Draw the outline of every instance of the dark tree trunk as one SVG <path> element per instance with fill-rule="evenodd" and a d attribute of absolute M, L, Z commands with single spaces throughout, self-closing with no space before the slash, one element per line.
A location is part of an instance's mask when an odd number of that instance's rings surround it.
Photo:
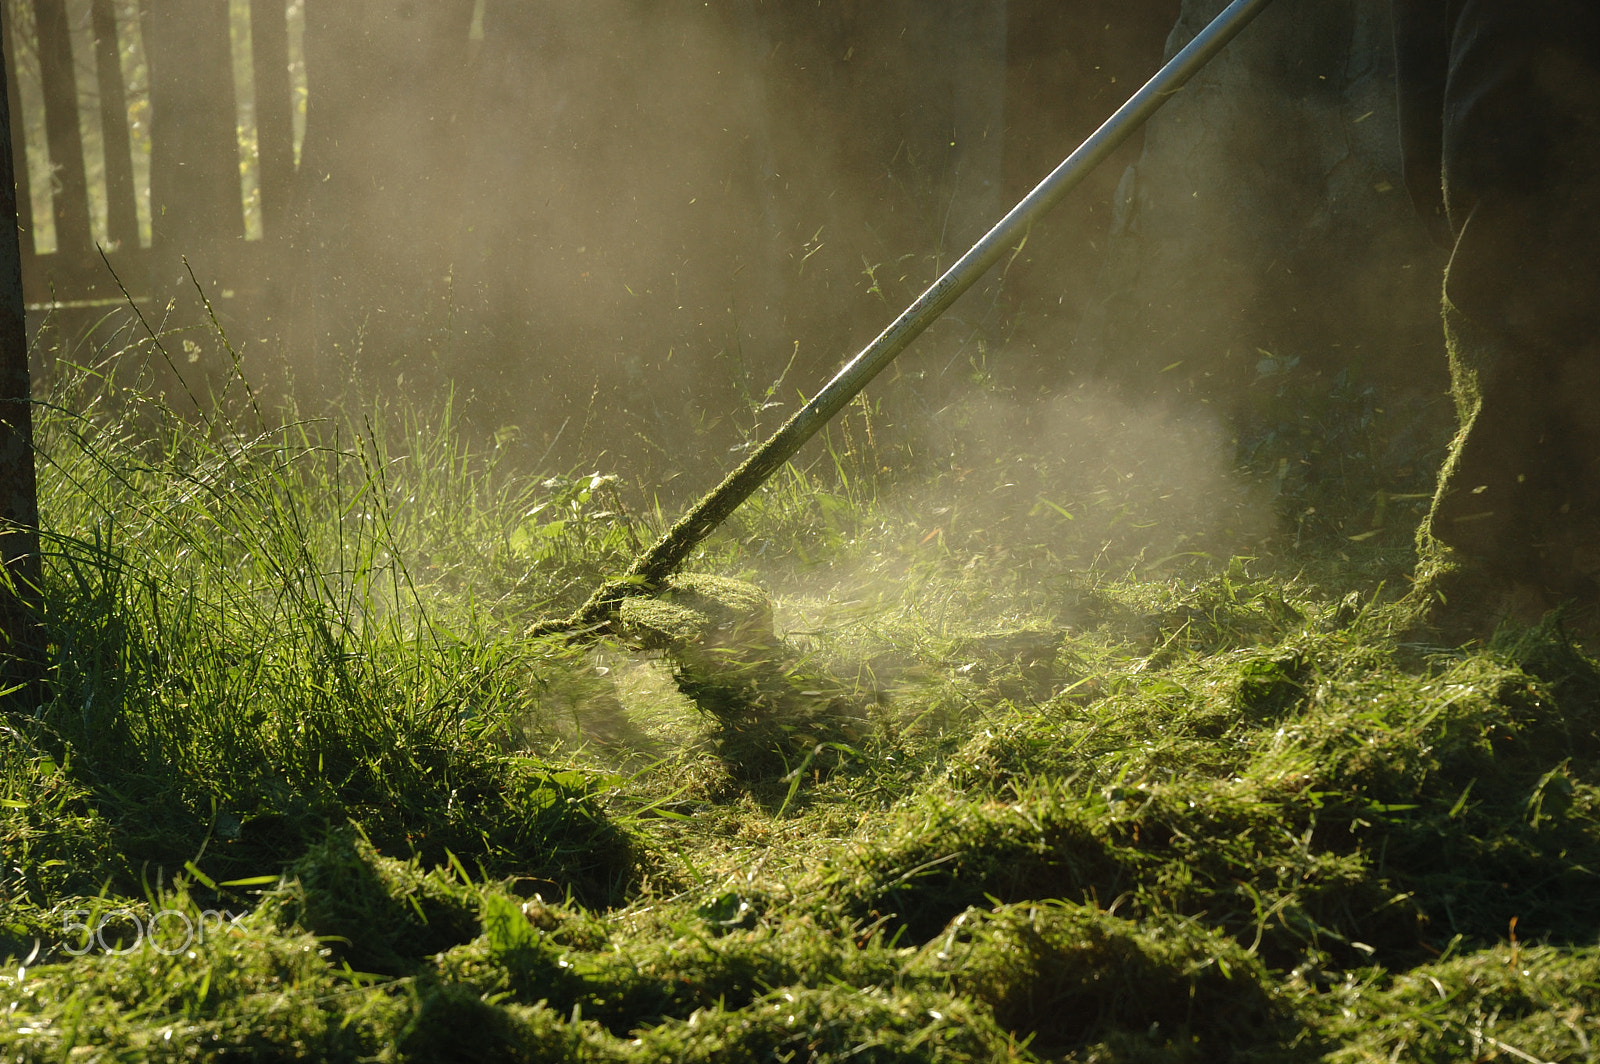
<path fill-rule="evenodd" d="M 39 554 L 37 492 L 34 467 L 30 383 L 24 313 L 9 91 L 0 103 L 0 559 L 8 578 L 0 590 L 0 689 L 22 685 L 25 691 L 40 678 L 42 653 L 37 610 L 41 571 Z M 8 89 L 8 79 L 0 79 L 0 92 Z"/>
<path fill-rule="evenodd" d="M 128 124 L 127 102 L 121 68 L 116 15 L 112 0 L 92 0 L 91 13 L 95 47 L 108 202 L 108 235 L 112 244 L 127 249 L 137 249 L 140 243 Z"/>
<path fill-rule="evenodd" d="M 86 260 L 92 249 L 85 168 L 79 121 L 78 98 L 65 0 L 35 0 L 34 4 L 44 96 L 46 129 L 51 163 L 59 176 L 54 192 L 54 215 L 58 253 L 63 262 Z"/>

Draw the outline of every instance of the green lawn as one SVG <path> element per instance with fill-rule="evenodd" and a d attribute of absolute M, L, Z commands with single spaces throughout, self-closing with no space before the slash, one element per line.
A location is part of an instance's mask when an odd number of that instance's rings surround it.
<path fill-rule="evenodd" d="M 0 739 L 0 953 L 6 954 L 0 1056 L 22 1060 L 566 1060 L 1583 1061 L 1600 1041 L 1600 669 L 1551 622 L 1469 653 L 1397 639 L 1416 493 L 1369 459 L 1337 484 L 1295 481 L 1263 432 L 1251 472 L 1198 428 L 1128 427 L 1103 406 L 1084 406 L 1058 446 L 980 428 L 998 416 L 981 396 L 947 416 L 966 443 L 894 449 L 859 408 L 723 528 L 691 564 L 697 576 L 589 642 L 522 638 L 531 624 L 573 609 L 672 518 L 626 471 L 518 471 L 502 452 L 470 448 L 448 410 L 376 404 L 329 421 L 244 412 L 200 424 L 84 372 L 56 385 L 39 415 L 51 670 L 43 704 L 15 704 Z"/>

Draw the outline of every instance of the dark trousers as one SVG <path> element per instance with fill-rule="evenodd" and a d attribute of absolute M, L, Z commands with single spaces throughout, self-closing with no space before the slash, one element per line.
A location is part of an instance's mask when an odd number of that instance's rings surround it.
<path fill-rule="evenodd" d="M 1423 536 L 1505 575 L 1563 594 L 1591 595 L 1600 557 L 1593 545 L 1600 536 L 1600 3 L 1583 0 L 1394 0 L 1406 186 L 1451 253 L 1444 286 L 1444 317 L 1460 423 Z"/>

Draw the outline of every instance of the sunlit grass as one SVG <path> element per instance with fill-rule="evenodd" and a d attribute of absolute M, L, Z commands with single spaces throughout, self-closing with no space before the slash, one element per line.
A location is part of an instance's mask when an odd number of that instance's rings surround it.
<path fill-rule="evenodd" d="M 701 550 L 692 567 L 760 586 L 704 579 L 679 585 L 659 617 L 636 617 L 592 646 L 519 637 L 535 620 L 569 611 L 668 523 L 607 470 L 516 470 L 495 440 L 471 444 L 452 407 L 350 402 L 328 419 L 254 409 L 241 388 L 202 422 L 87 370 L 63 372 L 39 413 L 51 673 L 41 702 L 14 709 L 0 734 L 0 951 L 8 954 L 2 1051 L 20 1059 L 1221 1061 L 1583 1059 L 1600 1033 L 1594 874 L 1600 867 L 1600 673 L 1554 622 L 1472 653 L 1395 643 L 1386 594 L 1408 566 L 1403 526 L 1351 533 L 1324 506 L 1368 497 L 1382 471 L 1319 489 L 1165 460 L 1105 416 L 1071 447 L 993 436 L 922 451 L 856 407 L 803 464 L 785 470 Z M 996 417 L 991 398 L 945 419 Z"/>

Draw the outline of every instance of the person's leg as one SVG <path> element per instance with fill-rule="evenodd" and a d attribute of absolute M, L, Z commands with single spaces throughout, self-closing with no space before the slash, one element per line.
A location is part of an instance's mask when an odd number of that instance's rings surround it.
<path fill-rule="evenodd" d="M 1419 559 L 1415 597 L 1439 635 L 1453 642 L 1487 637 L 1502 620 L 1532 621 L 1550 605 L 1539 566 L 1528 548 L 1531 518 L 1552 495 L 1552 456 L 1561 450 L 1543 406 L 1550 384 L 1539 360 L 1531 359 L 1500 331 L 1484 329 L 1446 302 L 1445 329 L 1459 427 L 1439 476 L 1434 501 L 1418 535 Z"/>
<path fill-rule="evenodd" d="M 1467 0 L 1455 8 L 1444 118 L 1443 180 L 1455 244 L 1444 287 L 1446 330 L 1460 427 L 1441 474 L 1432 510 L 1419 532 L 1418 599 L 1441 634 L 1464 638 L 1485 636 L 1505 617 L 1534 620 L 1547 606 L 1581 591 L 1586 582 L 1574 573 L 1582 542 L 1600 523 L 1594 471 L 1600 398 L 1583 383 L 1595 376 L 1594 320 L 1600 301 L 1596 222 L 1600 214 L 1600 132 L 1593 113 L 1600 72 L 1594 8 L 1568 0 L 1512 4 L 1506 0 Z"/>

